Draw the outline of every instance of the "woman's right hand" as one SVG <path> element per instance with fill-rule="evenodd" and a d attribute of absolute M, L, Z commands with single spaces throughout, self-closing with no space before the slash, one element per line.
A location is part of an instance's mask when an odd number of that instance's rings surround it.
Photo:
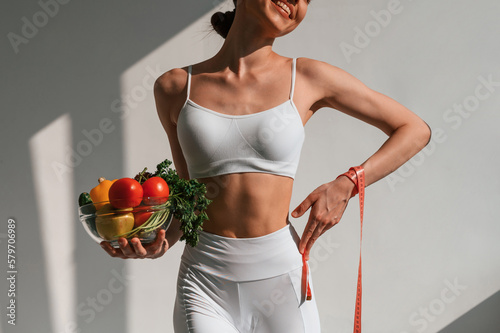
<path fill-rule="evenodd" d="M 144 258 L 155 259 L 160 257 L 165 254 L 169 247 L 168 241 L 165 237 L 165 230 L 160 230 L 154 242 L 147 244 L 141 244 L 140 240 L 135 237 L 128 241 L 124 238 L 119 238 L 118 240 L 119 248 L 112 247 L 109 242 L 104 241 L 100 243 L 101 246 L 110 256 L 125 259 L 146 259 Z"/>

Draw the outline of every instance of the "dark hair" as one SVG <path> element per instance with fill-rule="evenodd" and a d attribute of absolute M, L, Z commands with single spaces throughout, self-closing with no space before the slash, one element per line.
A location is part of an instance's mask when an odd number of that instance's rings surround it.
<path fill-rule="evenodd" d="M 219 12 L 214 13 L 211 18 L 211 23 L 214 29 L 218 34 L 224 38 L 226 38 L 234 20 L 237 0 L 233 0 L 234 6 L 235 4 L 235 9 L 232 11 L 226 11 L 225 13 Z"/>

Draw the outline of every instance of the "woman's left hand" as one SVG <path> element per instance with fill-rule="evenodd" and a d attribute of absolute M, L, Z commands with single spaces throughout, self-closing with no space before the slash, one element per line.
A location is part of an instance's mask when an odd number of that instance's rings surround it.
<path fill-rule="evenodd" d="M 352 192 L 355 186 L 351 180 L 344 176 L 338 178 L 331 182 L 322 185 L 309 194 L 306 198 L 292 213 L 292 217 L 297 218 L 301 216 L 311 207 L 311 210 L 308 221 L 299 244 L 299 249 L 300 253 L 305 255 L 306 260 L 308 260 L 310 251 L 316 240 L 324 233 L 339 222 L 346 208 Z"/>

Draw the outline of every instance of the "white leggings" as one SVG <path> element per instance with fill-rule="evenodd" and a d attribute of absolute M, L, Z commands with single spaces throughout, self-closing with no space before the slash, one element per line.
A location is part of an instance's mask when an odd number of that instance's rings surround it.
<path fill-rule="evenodd" d="M 306 302 L 302 276 L 302 257 L 298 250 L 299 238 L 294 228 L 289 223 L 286 227 L 265 236 L 253 238 L 228 238 L 205 232 L 200 232 L 200 241 L 196 247 L 185 246 L 180 265 L 176 301 L 174 311 L 174 331 L 178 333 L 320 333 L 319 318 L 314 298 Z M 312 290 L 312 281 L 309 273 L 309 282 Z"/>

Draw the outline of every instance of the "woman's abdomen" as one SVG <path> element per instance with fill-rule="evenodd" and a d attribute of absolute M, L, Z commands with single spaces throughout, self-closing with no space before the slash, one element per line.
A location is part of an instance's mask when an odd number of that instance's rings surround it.
<path fill-rule="evenodd" d="M 199 180 L 207 185 L 207 197 L 212 200 L 207 211 L 209 220 L 204 223 L 203 229 L 208 232 L 228 237 L 246 238 L 262 236 L 278 230 L 287 224 L 293 182 L 292 178 L 264 173 L 239 173 L 201 179 Z"/>

